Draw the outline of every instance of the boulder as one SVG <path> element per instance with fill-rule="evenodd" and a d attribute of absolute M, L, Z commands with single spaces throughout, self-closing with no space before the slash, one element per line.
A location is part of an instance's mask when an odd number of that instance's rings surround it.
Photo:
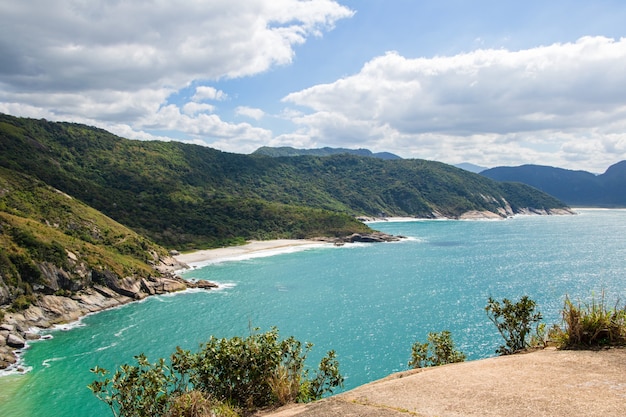
<path fill-rule="evenodd" d="M 20 336 L 14 333 L 10 333 L 6 339 L 6 344 L 11 347 L 19 349 L 25 347 L 26 343 L 24 339 Z"/>
<path fill-rule="evenodd" d="M 7 323 L 1 323 L 0 326 L 0 331 L 14 332 L 15 330 L 15 325 Z"/>
<path fill-rule="evenodd" d="M 0 347 L 0 369 L 4 369 L 16 363 L 16 359 L 10 348 L 6 347 Z"/>

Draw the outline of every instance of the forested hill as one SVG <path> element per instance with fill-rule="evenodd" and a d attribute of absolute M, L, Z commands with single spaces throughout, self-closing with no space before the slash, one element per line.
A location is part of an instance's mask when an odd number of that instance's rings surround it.
<path fill-rule="evenodd" d="M 52 122 L 0 115 L 0 166 L 28 174 L 86 203 L 121 223 L 167 247 L 180 249 L 219 246 L 243 239 L 300 238 L 324 235 L 341 235 L 368 230 L 353 216 L 380 216 L 457 217 L 468 211 L 491 211 L 505 216 L 525 209 L 546 210 L 561 208 L 564 204 L 552 197 L 522 184 L 504 184 L 445 164 L 421 160 L 387 160 L 351 155 L 279 157 L 225 153 L 210 148 L 176 142 L 142 141 L 123 139 L 100 129 L 78 124 Z"/>
<path fill-rule="evenodd" d="M 547 166 L 531 165 L 526 165 L 515 167 L 499 167 L 486 170 L 480 174 L 499 181 L 514 181 L 527 184 L 555 196 L 570 205 L 575 206 L 608 207 L 626 207 L 626 161 L 621 161 L 608 168 L 604 174 L 597 175 L 584 171 L 569 170 Z"/>
<path fill-rule="evenodd" d="M 312 156 L 327 156 L 341 154 L 350 154 L 360 156 L 372 157 L 389 160 L 392 159 L 403 159 L 394 153 L 384 152 L 374 153 L 367 149 L 332 148 L 328 147 L 312 149 L 299 149 L 291 147 L 270 147 L 264 146 L 254 151 L 252 155 L 262 155 L 274 157 L 287 156 L 301 156 L 305 155 Z"/>

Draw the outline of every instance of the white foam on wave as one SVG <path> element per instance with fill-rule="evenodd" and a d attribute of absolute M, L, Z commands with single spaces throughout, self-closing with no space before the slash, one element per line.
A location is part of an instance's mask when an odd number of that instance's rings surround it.
<path fill-rule="evenodd" d="M 115 338 L 116 337 L 119 337 L 125 332 L 130 329 L 137 326 L 135 325 L 137 324 L 133 324 L 128 326 L 127 326 L 119 330 L 118 332 L 114 333 Z"/>
<path fill-rule="evenodd" d="M 96 349 L 95 352 L 98 352 L 106 350 L 113 347 L 117 346 L 118 344 L 119 343 L 115 342 L 109 345 L 103 346 Z M 88 352 L 84 354 L 90 354 L 94 352 L 92 352 Z"/>
<path fill-rule="evenodd" d="M 47 368 L 48 368 L 51 366 L 51 362 L 61 361 L 62 360 L 66 359 L 66 357 L 55 357 L 44 360 L 41 365 Z"/>
<path fill-rule="evenodd" d="M 73 329 L 87 326 L 82 321 L 85 316 L 83 316 L 76 320 L 76 321 L 68 323 L 60 324 L 53 326 L 51 330 L 69 331 Z"/>
<path fill-rule="evenodd" d="M 0 371 L 0 377 L 12 375 L 21 375 L 25 374 L 29 372 L 33 369 L 32 366 L 25 366 L 23 359 L 23 354 L 25 350 L 29 348 L 29 344 L 27 343 L 24 348 L 13 351 L 16 357 L 16 361 L 15 363 Z"/>

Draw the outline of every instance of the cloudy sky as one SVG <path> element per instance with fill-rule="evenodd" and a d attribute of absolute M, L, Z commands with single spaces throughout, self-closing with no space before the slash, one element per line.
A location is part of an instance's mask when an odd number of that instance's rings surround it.
<path fill-rule="evenodd" d="M 469 162 L 488 167 L 532 163 L 601 172 L 626 157 L 626 1 L 526 0 L 336 0 L 3 0 L 0 4 L 0 112 L 20 116 L 87 123 L 133 139 L 171 139 L 200 144 L 231 152 L 249 153 L 262 146 L 367 148 L 375 152 L 390 151 L 406 158 L 422 158 L 452 163 Z"/>

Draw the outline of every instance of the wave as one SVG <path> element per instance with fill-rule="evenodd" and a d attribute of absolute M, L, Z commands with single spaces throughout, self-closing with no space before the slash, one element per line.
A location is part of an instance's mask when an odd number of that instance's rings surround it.
<path fill-rule="evenodd" d="M 16 359 L 15 363 L 0 371 L 0 377 L 8 376 L 13 375 L 22 375 L 29 372 L 34 368 L 31 366 L 26 366 L 23 359 L 23 352 L 29 348 L 28 341 L 24 348 L 16 350 L 14 352 Z"/>
<path fill-rule="evenodd" d="M 127 326 L 119 330 L 118 332 L 114 333 L 115 338 L 116 337 L 119 337 L 125 332 L 130 329 L 137 326 L 135 325 L 137 324 L 133 324 L 128 326 Z"/>
<path fill-rule="evenodd" d="M 55 357 L 44 360 L 41 365 L 47 368 L 48 368 L 51 366 L 51 362 L 61 361 L 62 360 L 66 359 L 66 357 Z"/>
<path fill-rule="evenodd" d="M 117 346 L 119 344 L 116 342 L 112 343 L 112 344 L 97 348 L 94 352 L 87 352 L 84 354 L 91 354 L 95 352 L 98 352 L 106 350 L 113 347 Z M 83 355 L 82 353 L 81 356 Z"/>
<path fill-rule="evenodd" d="M 54 325 L 50 330 L 53 331 L 57 330 L 64 331 L 69 331 L 73 329 L 81 327 L 85 327 L 86 325 L 83 321 L 84 316 L 73 322 L 61 324 Z"/>

